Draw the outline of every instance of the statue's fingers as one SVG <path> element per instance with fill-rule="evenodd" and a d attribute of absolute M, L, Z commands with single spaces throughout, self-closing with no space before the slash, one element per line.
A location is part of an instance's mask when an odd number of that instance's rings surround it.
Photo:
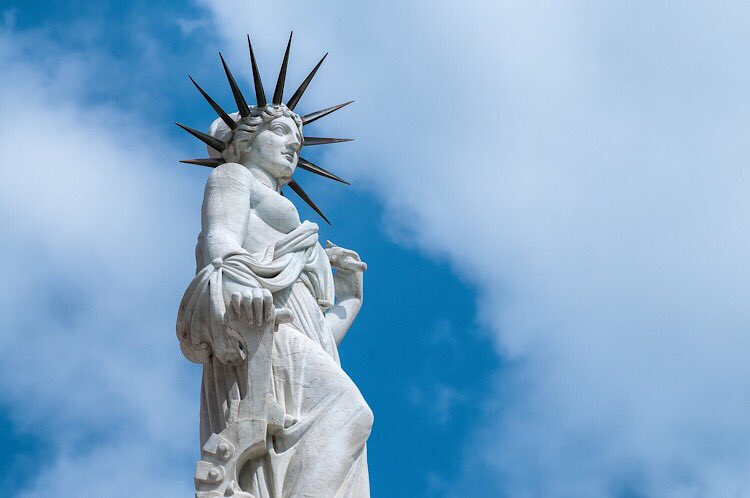
<path fill-rule="evenodd" d="M 231 328 L 235 328 L 239 322 L 237 315 L 230 305 L 225 311 L 223 318 L 223 324 Z"/>
<path fill-rule="evenodd" d="M 264 289 L 263 294 L 263 314 L 265 322 L 270 322 L 273 318 L 275 309 L 273 303 L 273 297 L 270 291 Z"/>
<path fill-rule="evenodd" d="M 293 315 L 291 311 L 287 308 L 281 307 L 283 308 L 275 308 L 275 321 L 276 325 L 293 322 Z"/>
<path fill-rule="evenodd" d="M 249 290 L 245 290 L 242 294 L 242 300 L 241 307 L 242 315 L 248 323 L 252 324 L 254 319 L 253 314 L 252 298 L 252 294 Z"/>
<path fill-rule="evenodd" d="M 352 261 L 350 260 L 347 264 L 346 266 L 348 271 L 363 272 L 367 269 L 367 264 L 363 262 L 357 261 Z"/>
<path fill-rule="evenodd" d="M 361 259 L 358 253 L 352 250 L 346 249 L 342 249 L 342 256 L 347 257 L 345 258 L 350 258 L 356 261 L 361 261 Z"/>
<path fill-rule="evenodd" d="M 328 258 L 331 265 L 335 267 L 339 264 L 341 260 L 340 253 L 336 252 L 328 252 Z"/>
<path fill-rule="evenodd" d="M 342 269 L 349 271 L 364 272 L 367 268 L 367 264 L 357 259 L 355 259 L 348 257 L 342 261 L 341 265 L 340 265 Z"/>
<path fill-rule="evenodd" d="M 336 245 L 329 240 L 326 240 L 326 248 L 330 248 L 337 247 Z"/>
<path fill-rule="evenodd" d="M 236 318 L 234 313 L 230 308 L 225 311 L 225 313 L 223 319 L 223 324 L 227 326 L 231 326 L 232 323 L 236 321 Z"/>
<path fill-rule="evenodd" d="M 230 304 L 230 308 L 236 318 L 239 318 L 241 315 L 241 303 L 242 297 L 239 292 L 236 292 L 231 295 Z"/>
<path fill-rule="evenodd" d="M 254 323 L 258 326 L 262 325 L 263 321 L 264 314 L 263 309 L 263 297 L 262 293 L 260 289 L 254 289 L 252 302 L 253 310 Z"/>

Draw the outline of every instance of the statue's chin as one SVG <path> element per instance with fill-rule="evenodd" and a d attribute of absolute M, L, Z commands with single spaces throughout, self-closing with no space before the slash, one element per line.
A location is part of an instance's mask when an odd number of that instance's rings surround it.
<path fill-rule="evenodd" d="M 295 169 L 287 160 L 282 164 L 274 164 L 272 175 L 280 182 L 287 183 L 291 178 L 293 173 Z"/>
<path fill-rule="evenodd" d="M 248 167 L 252 167 L 260 169 L 280 183 L 286 183 L 291 179 L 292 175 L 296 168 L 285 159 L 284 158 L 283 162 L 279 161 L 267 162 L 253 162 L 249 161 Z"/>

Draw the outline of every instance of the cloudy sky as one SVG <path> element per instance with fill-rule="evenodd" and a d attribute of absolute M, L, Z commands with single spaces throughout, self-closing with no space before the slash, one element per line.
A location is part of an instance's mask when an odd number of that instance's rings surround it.
<path fill-rule="evenodd" d="M 204 156 L 201 145 L 172 125 L 175 120 L 204 130 L 215 117 L 187 79 L 190 73 L 227 109 L 232 101 L 216 55 L 220 49 L 251 97 L 245 34 L 251 33 L 267 87 L 273 85 L 289 30 L 295 30 L 288 85 L 294 88 L 324 52 L 331 53 L 298 108 L 304 113 L 355 98 L 356 104 L 310 126 L 315 135 L 354 136 L 356 142 L 312 150 L 312 158 L 354 183 L 347 188 L 301 172 L 298 179 L 334 223 L 321 236 L 357 250 L 368 263 L 365 308 L 341 348 L 342 361 L 376 414 L 368 455 L 373 496 L 438 497 L 750 497 L 750 263 L 750 168 L 750 8 L 746 2 L 431 2 L 175 1 L 4 1 L 0 6 L 0 214 L 5 283 L 0 289 L 0 490 L 18 497 L 190 496 L 197 441 L 199 368 L 181 357 L 174 331 L 177 304 L 194 271 L 193 252 L 206 169 L 179 164 L 178 159 Z M 302 217 L 321 221 L 300 202 Z"/>

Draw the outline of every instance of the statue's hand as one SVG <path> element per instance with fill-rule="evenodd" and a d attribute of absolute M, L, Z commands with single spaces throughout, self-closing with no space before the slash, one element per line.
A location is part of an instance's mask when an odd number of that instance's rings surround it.
<path fill-rule="evenodd" d="M 339 344 L 347 332 L 358 313 L 363 301 L 363 272 L 368 268 L 355 251 L 339 247 L 329 241 L 326 241 L 326 251 L 332 268 L 336 270 L 333 276 L 335 295 L 335 305 L 326 312 L 326 321 L 337 344 Z"/>
<path fill-rule="evenodd" d="M 270 325 L 276 328 L 282 323 L 288 323 L 292 321 L 291 312 L 285 308 L 275 309 L 271 292 L 266 289 L 249 288 L 242 291 L 231 294 L 231 299 L 224 316 L 224 324 L 239 332 L 245 334 L 255 331 L 263 330 Z"/>
<path fill-rule="evenodd" d="M 337 246 L 330 241 L 326 241 L 326 251 L 332 268 L 341 271 L 357 272 L 358 273 L 364 272 L 367 268 L 367 264 L 361 261 L 360 256 L 354 251 Z"/>

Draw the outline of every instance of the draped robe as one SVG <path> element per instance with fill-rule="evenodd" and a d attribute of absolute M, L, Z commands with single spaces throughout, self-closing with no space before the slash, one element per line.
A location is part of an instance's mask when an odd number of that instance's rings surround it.
<path fill-rule="evenodd" d="M 333 278 L 328 258 L 318 241 L 316 224 L 305 221 L 297 228 L 261 251 L 250 253 L 244 249 L 231 252 L 200 269 L 185 293 L 178 314 L 177 332 L 183 354 L 191 361 L 203 364 L 200 418 L 201 445 L 226 428 L 241 401 L 248 395 L 247 366 L 240 335 L 223 324 L 226 307 L 223 285 L 228 281 L 251 288 L 265 288 L 272 292 L 275 306 L 290 309 L 294 318 L 291 324 L 282 324 L 273 336 L 272 375 L 268 391 L 284 413 L 283 427 L 267 439 L 267 454 L 250 462 L 239 477 L 241 489 L 258 498 L 309 496 L 314 497 L 369 497 L 366 445 L 373 421 L 372 413 L 357 388 L 340 367 L 336 342 L 325 320 L 324 310 L 333 305 Z M 202 260 L 204 240 L 200 236 L 196 253 L 199 264 Z"/>

